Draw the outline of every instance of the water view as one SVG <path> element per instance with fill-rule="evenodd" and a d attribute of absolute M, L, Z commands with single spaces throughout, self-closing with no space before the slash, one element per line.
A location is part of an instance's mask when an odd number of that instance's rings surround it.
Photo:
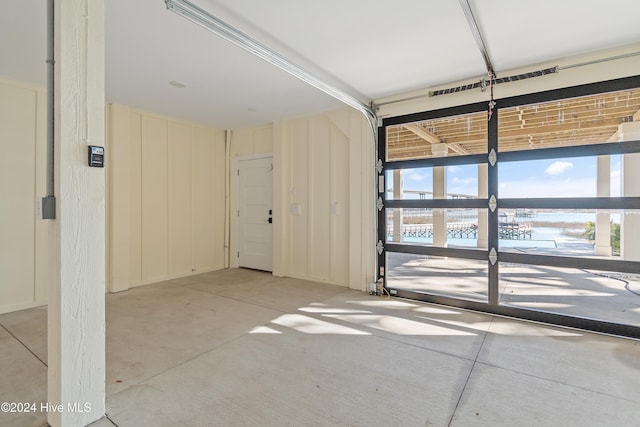
<path fill-rule="evenodd" d="M 503 210 L 499 217 L 500 248 L 505 249 L 514 248 L 569 249 L 574 253 L 594 254 L 596 212 L 592 211 L 561 211 Z M 449 247 L 476 247 L 478 239 L 478 216 L 476 210 L 447 210 L 447 243 Z M 418 209 L 404 209 L 403 214 L 403 242 L 429 245 L 433 244 L 432 211 Z M 611 226 L 613 254 L 618 256 L 620 213 L 609 213 Z M 393 213 L 388 219 L 388 240 L 393 240 Z M 616 238 L 616 228 L 618 233 Z"/>

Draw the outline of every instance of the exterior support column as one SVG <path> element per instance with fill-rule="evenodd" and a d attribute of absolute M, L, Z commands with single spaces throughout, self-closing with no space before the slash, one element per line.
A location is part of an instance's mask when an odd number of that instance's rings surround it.
<path fill-rule="evenodd" d="M 103 417 L 105 412 L 105 169 L 88 167 L 88 145 L 104 146 L 105 127 L 104 58 L 104 0 L 55 0 L 55 184 L 57 219 L 49 223 L 50 276 L 48 318 L 48 421 L 51 426 L 85 426 Z"/>
<path fill-rule="evenodd" d="M 392 242 L 402 242 L 403 228 L 403 215 L 401 209 L 393 209 L 393 231 Z M 403 187 L 402 170 L 393 170 L 393 199 L 397 200 L 402 199 Z"/>
<path fill-rule="evenodd" d="M 640 215 L 636 212 L 626 212 L 622 214 L 621 223 L 621 258 L 625 260 L 634 261 L 640 261 L 640 245 L 638 241 L 638 236 L 640 236 Z M 640 153 L 623 155 L 622 174 L 622 197 L 640 197 Z M 622 143 L 625 141 L 640 140 L 640 121 L 622 123 L 619 127 L 619 142 Z"/>
<path fill-rule="evenodd" d="M 447 247 L 447 232 L 446 209 L 434 209 L 433 214 L 433 245 L 436 247 Z M 447 195 L 446 180 L 446 168 L 442 166 L 433 167 L 433 199 L 446 199 Z M 440 144 L 435 144 L 431 146 L 434 157 L 446 157 L 448 152 L 448 148 L 447 144 L 444 143 Z"/>
<path fill-rule="evenodd" d="M 606 212 L 596 212 L 596 224 L 595 249 L 596 255 L 603 256 L 612 256 L 611 238 L 610 213 Z M 610 156 L 599 156 L 597 159 L 597 197 L 610 197 Z"/>
<path fill-rule="evenodd" d="M 488 247 L 488 211 L 485 209 L 478 209 L 478 234 L 477 247 L 487 249 Z M 488 164 L 478 164 L 478 198 L 488 198 Z"/>

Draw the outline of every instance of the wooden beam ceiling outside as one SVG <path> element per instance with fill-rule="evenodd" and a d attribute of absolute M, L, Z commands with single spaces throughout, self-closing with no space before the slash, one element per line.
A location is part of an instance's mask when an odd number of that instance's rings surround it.
<path fill-rule="evenodd" d="M 416 124 L 406 124 L 401 126 L 403 127 L 431 144 L 439 144 L 444 142 L 437 136 L 424 128 L 419 126 Z M 448 148 L 455 152 L 459 154 L 470 154 L 468 150 L 456 143 L 447 143 Z"/>
<path fill-rule="evenodd" d="M 640 120 L 640 89 L 623 91 L 552 102 L 501 109 L 499 113 L 499 146 L 501 151 L 508 151 L 603 143 L 609 141 L 621 123 Z M 443 142 L 448 144 L 451 151 L 450 155 L 481 154 L 487 152 L 487 128 L 486 111 L 461 116 L 442 118 L 387 127 L 388 160 L 400 160 L 432 157 L 430 145 Z"/>

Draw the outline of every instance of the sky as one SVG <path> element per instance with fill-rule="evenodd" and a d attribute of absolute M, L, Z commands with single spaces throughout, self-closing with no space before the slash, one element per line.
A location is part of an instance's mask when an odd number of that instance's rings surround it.
<path fill-rule="evenodd" d="M 503 198 L 585 197 L 596 197 L 597 157 L 572 158 L 499 163 L 499 196 Z M 478 192 L 477 165 L 447 166 L 447 193 L 463 194 L 477 196 Z M 403 170 L 404 190 L 432 191 L 432 168 L 427 168 Z M 611 197 L 620 196 L 620 156 L 611 156 Z M 419 198 L 418 194 L 405 194 L 405 198 Z M 391 179 L 387 179 L 387 187 L 390 188 Z"/>

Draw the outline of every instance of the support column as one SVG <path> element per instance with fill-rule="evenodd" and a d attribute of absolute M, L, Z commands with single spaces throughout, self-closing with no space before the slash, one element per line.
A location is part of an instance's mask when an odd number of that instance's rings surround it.
<path fill-rule="evenodd" d="M 447 232 L 446 209 L 434 209 L 433 214 L 433 245 L 436 247 L 447 247 Z M 446 199 L 447 195 L 446 182 L 446 168 L 442 166 L 438 166 L 433 168 L 433 199 Z M 442 144 L 436 144 L 432 145 L 432 152 L 435 157 L 446 157 L 448 152 L 448 145 L 444 143 Z"/>
<path fill-rule="evenodd" d="M 402 242 L 403 228 L 403 215 L 401 209 L 393 209 L 393 231 L 392 242 Z M 403 187 L 402 170 L 393 170 L 393 199 L 397 200 L 402 199 Z"/>
<path fill-rule="evenodd" d="M 640 261 L 640 244 L 637 237 L 640 236 L 640 214 L 637 212 L 626 212 L 622 215 L 621 222 L 621 258 L 625 260 L 634 261 Z M 623 155 L 622 174 L 622 197 L 640 197 L 640 153 Z M 636 121 L 621 124 L 619 127 L 619 142 L 640 140 L 640 122 Z"/>
<path fill-rule="evenodd" d="M 488 211 L 485 209 L 478 209 L 478 234 L 477 247 L 487 249 L 488 247 Z M 488 164 L 478 164 L 478 198 L 488 198 Z"/>
<path fill-rule="evenodd" d="M 105 125 L 104 92 L 104 0 L 55 0 L 55 184 L 57 220 L 50 222 L 50 274 L 48 320 L 48 421 L 51 426 L 84 426 L 103 417 L 105 413 L 105 176 L 104 168 L 91 168 L 87 166 L 88 145 L 104 146 Z"/>
<path fill-rule="evenodd" d="M 596 222 L 595 251 L 596 255 L 605 256 L 612 256 L 611 237 L 610 213 L 597 211 L 596 214 Z M 597 159 L 597 197 L 610 197 L 610 156 L 599 156 Z"/>

